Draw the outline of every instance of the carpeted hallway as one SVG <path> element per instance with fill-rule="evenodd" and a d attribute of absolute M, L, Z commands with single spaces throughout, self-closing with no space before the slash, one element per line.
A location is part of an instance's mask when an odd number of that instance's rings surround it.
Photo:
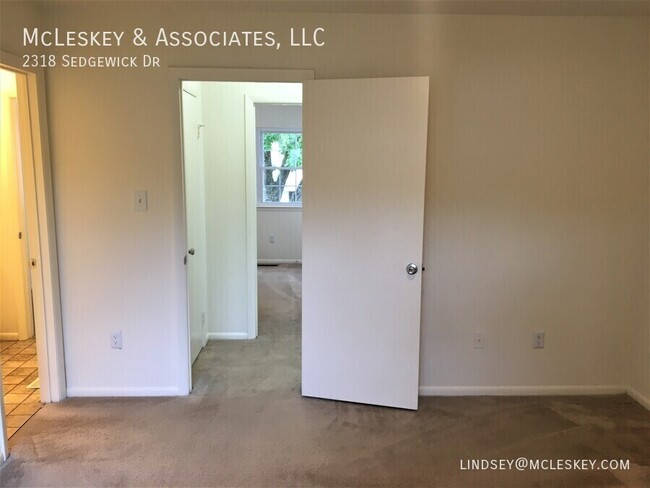
<path fill-rule="evenodd" d="M 0 486 L 7 486 L 314 486 L 444 486 L 545 487 L 650 486 L 650 413 L 626 396 L 578 397 L 459 397 L 422 398 L 419 412 L 413 412 L 304 398 L 300 397 L 300 267 L 259 268 L 260 336 L 256 341 L 210 342 L 194 366 L 195 387 L 192 396 L 181 398 L 116 399 L 71 399 L 59 404 L 48 404 L 10 440 L 11 458 L 0 470 Z M 630 459 L 630 470 L 496 471 L 460 470 L 461 459 L 514 459 L 521 456 L 538 459 Z"/>
<path fill-rule="evenodd" d="M 214 394 L 237 395 L 251 393 L 293 391 L 296 395 L 300 395 L 301 297 L 301 269 L 299 265 L 283 265 L 279 266 L 258 266 L 258 338 L 253 341 L 210 341 L 200 354 L 193 367 L 194 390 L 192 394 Z"/>

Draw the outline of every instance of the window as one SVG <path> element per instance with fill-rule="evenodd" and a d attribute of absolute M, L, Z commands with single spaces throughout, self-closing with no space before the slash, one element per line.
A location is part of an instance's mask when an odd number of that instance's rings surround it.
<path fill-rule="evenodd" d="M 258 205 L 263 206 L 302 206 L 302 181 L 303 177 L 302 162 L 302 133 L 298 131 L 271 129 L 261 129 L 258 133 Z"/>

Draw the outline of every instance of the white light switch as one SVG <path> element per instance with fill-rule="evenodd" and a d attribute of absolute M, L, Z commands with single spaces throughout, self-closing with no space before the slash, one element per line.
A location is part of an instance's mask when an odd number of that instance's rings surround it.
<path fill-rule="evenodd" d="M 134 193 L 134 207 L 136 212 L 143 212 L 147 211 L 147 190 L 136 190 Z"/>

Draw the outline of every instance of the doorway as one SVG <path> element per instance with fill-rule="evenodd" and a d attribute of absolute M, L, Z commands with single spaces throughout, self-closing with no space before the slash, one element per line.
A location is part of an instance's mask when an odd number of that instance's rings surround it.
<path fill-rule="evenodd" d="M 190 359 L 196 374 L 201 372 L 201 353 L 204 360 L 216 346 L 211 345 L 202 353 L 209 341 L 216 341 L 225 348 L 246 347 L 241 341 L 254 342 L 260 333 L 258 325 L 258 276 L 265 278 L 264 270 L 258 271 L 258 264 L 272 264 L 263 260 L 258 263 L 258 251 L 261 247 L 258 237 L 258 226 L 271 220 L 277 230 L 264 234 L 276 248 L 288 245 L 284 236 L 291 226 L 292 240 L 298 239 L 298 252 L 289 262 L 295 266 L 300 264 L 300 203 L 302 187 L 300 107 L 302 87 L 299 83 L 215 82 L 183 81 L 181 86 L 182 100 L 183 162 L 187 250 L 185 261 L 187 274 Z M 206 388 L 202 381 L 193 381 L 194 391 Z M 294 119 L 288 122 L 283 115 L 293 115 Z M 290 226 L 285 223 L 297 221 L 298 225 Z M 222 359 L 228 354 L 218 354 Z"/>
<path fill-rule="evenodd" d="M 23 165 L 26 159 L 21 148 L 21 140 L 31 139 L 31 134 L 24 134 L 25 125 L 20 123 L 20 110 L 18 96 L 18 87 L 21 75 L 5 69 L 0 68 L 0 248 L 0 354 L 3 389 L 3 398 L 7 439 L 11 438 L 41 407 L 40 384 L 35 333 L 29 258 L 29 237 L 25 204 L 25 190 Z"/>
<path fill-rule="evenodd" d="M 303 310 L 301 316 L 301 395 L 305 396 L 417 410 L 423 234 L 424 178 L 426 165 L 429 79 L 425 77 L 314 80 L 311 73 L 287 73 L 271 70 L 207 70 L 180 68 L 173 74 L 171 87 L 178 97 L 183 80 L 209 81 L 214 79 L 255 80 L 304 81 L 304 127 L 307 176 L 305 190 L 307 197 L 303 211 Z M 232 267 L 232 276 L 223 268 L 224 286 L 214 300 L 223 306 L 207 312 L 208 329 L 213 319 L 210 311 L 226 314 L 244 305 L 225 322 L 230 330 L 214 332 L 232 340 L 257 337 L 257 275 L 246 256 L 255 254 L 255 209 L 254 143 L 243 143 L 244 148 L 233 153 L 236 139 L 252 133 L 248 128 L 220 141 L 218 154 L 227 172 L 243 172 L 236 185 L 220 182 L 205 185 L 206 191 L 218 192 L 222 200 L 220 219 L 206 218 L 206 235 L 226 222 L 244 230 L 236 237 L 222 231 L 220 245 L 235 245 L 232 251 L 218 255 Z M 232 105 L 221 105 L 222 114 L 240 113 L 239 125 L 251 127 L 256 103 L 242 92 Z M 191 272 L 187 270 L 188 300 L 187 359 L 191 359 Z M 235 125 L 230 117 L 229 125 L 211 133 L 211 138 L 230 133 Z M 191 391 L 191 360 L 181 366 L 187 373 L 187 391 Z M 184 252 L 186 263 L 199 252 L 188 244 Z M 234 201 L 241 209 L 229 213 Z M 182 76 L 189 73 L 201 74 L 196 78 Z M 234 329 L 236 321 L 246 326 Z"/>
<path fill-rule="evenodd" d="M 4 297 L 0 303 L 1 332 L 0 355 L 3 373 L 3 400 L 0 404 L 0 461 L 6 459 L 8 452 L 7 437 L 14 435 L 40 407 L 40 403 L 58 402 L 66 397 L 66 390 L 58 271 L 51 173 L 46 125 L 47 117 L 45 108 L 43 71 L 39 69 L 23 70 L 21 59 L 6 52 L 0 52 L 2 104 L 2 182 L 2 198 L 7 197 L 2 203 L 2 224 L 0 253 L 7 254 L 8 260 L 1 258 L 2 276 L 0 292 L 12 294 L 10 298 Z"/>

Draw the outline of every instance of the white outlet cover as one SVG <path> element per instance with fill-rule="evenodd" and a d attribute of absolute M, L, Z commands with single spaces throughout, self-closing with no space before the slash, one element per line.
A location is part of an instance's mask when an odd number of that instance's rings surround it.
<path fill-rule="evenodd" d="M 112 349 L 122 349 L 122 332 L 120 331 L 112 331 L 111 334 L 111 340 L 110 344 Z"/>

